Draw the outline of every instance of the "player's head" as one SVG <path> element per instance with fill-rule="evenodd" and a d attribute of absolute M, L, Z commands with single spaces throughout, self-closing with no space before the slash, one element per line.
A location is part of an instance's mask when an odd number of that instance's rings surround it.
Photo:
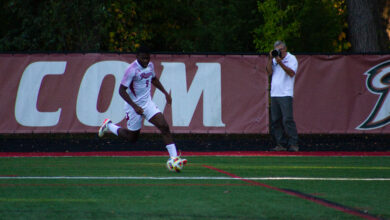
<path fill-rule="evenodd" d="M 148 47 L 144 46 L 140 46 L 137 50 L 136 55 L 137 60 L 140 65 L 144 68 L 146 68 L 148 65 L 150 61 L 150 51 Z"/>

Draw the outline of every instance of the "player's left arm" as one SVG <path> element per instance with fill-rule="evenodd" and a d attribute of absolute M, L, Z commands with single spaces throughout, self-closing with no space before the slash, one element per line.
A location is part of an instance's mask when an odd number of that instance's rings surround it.
<path fill-rule="evenodd" d="M 157 77 L 153 77 L 151 81 L 152 84 L 158 89 L 162 92 L 163 92 L 166 98 L 167 103 L 171 105 L 172 99 L 170 95 L 165 89 L 162 85 L 158 78 Z"/>

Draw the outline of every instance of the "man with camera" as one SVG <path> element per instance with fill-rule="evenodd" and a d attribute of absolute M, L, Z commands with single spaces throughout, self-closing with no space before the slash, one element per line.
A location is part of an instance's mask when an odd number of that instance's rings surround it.
<path fill-rule="evenodd" d="M 274 44 L 274 50 L 270 51 L 266 68 L 267 74 L 272 75 L 271 84 L 271 132 L 276 142 L 276 147 L 271 150 L 276 151 L 284 151 L 288 150 L 296 153 L 299 149 L 297 145 L 298 139 L 297 129 L 293 117 L 293 100 L 295 76 L 298 68 L 298 62 L 295 56 L 288 52 L 286 45 L 283 41 L 276 41 Z"/>

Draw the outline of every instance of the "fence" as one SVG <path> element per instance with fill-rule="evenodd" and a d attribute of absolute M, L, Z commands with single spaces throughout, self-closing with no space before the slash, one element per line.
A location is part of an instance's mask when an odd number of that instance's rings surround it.
<path fill-rule="evenodd" d="M 111 118 L 115 123 L 125 126 L 123 102 L 118 93 L 119 84 L 126 68 L 135 58 L 134 54 L 79 53 L 81 54 L 0 54 L 0 115 L 2 119 L 0 123 L 0 133 L 78 133 L 83 132 L 94 133 L 105 117 Z M 173 101 L 171 106 L 166 105 L 165 98 L 161 92 L 152 89 L 153 99 L 165 116 L 174 133 L 257 133 L 264 134 L 268 133 L 269 115 L 268 76 L 265 71 L 266 55 L 216 55 L 152 54 L 151 61 L 155 64 L 156 73 L 166 90 L 171 93 Z M 390 86 L 390 55 L 297 55 L 299 66 L 295 81 L 294 114 L 299 133 L 390 133 L 390 98 L 387 94 Z M 154 133 L 156 129 L 146 121 L 142 132 Z"/>

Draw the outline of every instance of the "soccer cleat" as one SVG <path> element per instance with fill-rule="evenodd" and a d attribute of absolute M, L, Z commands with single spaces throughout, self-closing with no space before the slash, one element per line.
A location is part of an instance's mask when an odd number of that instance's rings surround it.
<path fill-rule="evenodd" d="M 184 165 L 187 164 L 188 160 L 187 162 L 187 159 L 183 159 L 179 156 L 175 156 L 177 157 L 170 157 L 170 159 L 176 162 L 176 161 L 180 160 Z"/>
<path fill-rule="evenodd" d="M 187 164 L 188 160 L 187 162 L 187 159 L 181 159 L 181 150 L 179 156 L 175 157 L 179 159 L 180 159 L 183 164 L 183 166 Z"/>
<path fill-rule="evenodd" d="M 185 165 L 186 165 L 188 161 L 186 160 L 188 159 L 181 159 L 180 157 L 180 159 L 184 166 Z"/>
<path fill-rule="evenodd" d="M 108 126 L 107 125 L 112 122 L 111 120 L 107 118 L 107 120 L 106 118 L 99 129 L 98 135 L 99 137 L 103 137 L 105 132 L 109 131 L 108 130 Z"/>

